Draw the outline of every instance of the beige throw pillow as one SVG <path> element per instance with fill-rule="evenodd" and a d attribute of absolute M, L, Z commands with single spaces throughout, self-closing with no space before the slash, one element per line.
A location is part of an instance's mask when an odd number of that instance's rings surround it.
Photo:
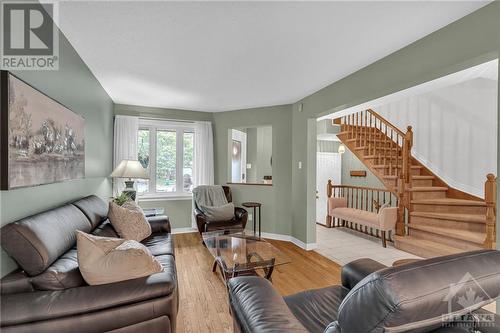
<path fill-rule="evenodd" d="M 116 282 L 148 276 L 162 271 L 162 266 L 152 255 L 146 247 L 137 241 L 95 236 L 77 230 L 77 253 L 79 268 L 84 280 L 90 285 L 98 285 Z"/>
<path fill-rule="evenodd" d="M 216 207 L 214 206 L 206 206 L 200 205 L 200 208 L 206 217 L 207 221 L 226 221 L 231 220 L 234 216 L 234 205 L 233 203 L 229 203 L 224 205 Z"/>
<path fill-rule="evenodd" d="M 151 227 L 142 210 L 134 201 L 129 201 L 120 206 L 111 201 L 109 204 L 109 208 L 108 217 L 112 225 L 120 237 L 129 240 L 141 241 L 151 235 Z"/>

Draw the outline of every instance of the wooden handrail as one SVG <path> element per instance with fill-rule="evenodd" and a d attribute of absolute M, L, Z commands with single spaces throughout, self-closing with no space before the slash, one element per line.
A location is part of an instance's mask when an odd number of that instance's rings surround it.
<path fill-rule="evenodd" d="M 400 135 L 403 136 L 406 134 L 403 132 L 398 128 L 386 119 L 371 109 L 370 109 L 365 110 L 369 113 L 373 114 L 375 118 L 379 119 L 384 124 L 392 129 Z"/>
<path fill-rule="evenodd" d="M 486 213 L 486 236 L 484 244 L 483 244 L 485 248 L 490 249 L 496 249 L 496 177 L 492 174 L 488 174 L 487 179 L 485 183 L 485 191 Z"/>

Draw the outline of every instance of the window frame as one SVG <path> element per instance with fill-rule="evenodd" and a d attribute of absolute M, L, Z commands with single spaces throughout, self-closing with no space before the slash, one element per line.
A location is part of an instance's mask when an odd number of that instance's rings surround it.
<path fill-rule="evenodd" d="M 143 119 L 139 119 L 139 125 L 138 130 L 149 130 L 149 163 L 148 168 L 149 180 L 147 192 L 137 192 L 138 197 L 143 199 L 166 198 L 192 198 L 192 193 L 183 191 L 184 181 L 184 177 L 183 173 L 184 165 L 184 133 L 193 133 L 193 147 L 195 144 L 195 130 L 194 123 L 157 120 Z M 172 192 L 157 192 L 156 188 L 157 140 L 157 131 L 175 131 L 176 135 L 176 190 Z M 194 150 L 193 153 L 193 173 L 195 168 L 194 161 Z"/>

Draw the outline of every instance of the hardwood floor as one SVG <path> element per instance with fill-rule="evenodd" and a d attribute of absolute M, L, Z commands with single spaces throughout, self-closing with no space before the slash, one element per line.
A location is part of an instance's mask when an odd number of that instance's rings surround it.
<path fill-rule="evenodd" d="M 190 332 L 194 333 L 203 332 L 212 332 L 217 333 L 232 332 L 232 319 L 229 313 L 226 290 L 219 274 L 214 274 L 211 270 L 213 259 L 209 252 L 201 243 L 201 239 L 198 233 L 173 235 L 176 249 L 176 263 L 179 281 L 180 302 L 177 329 L 178 333 Z M 340 283 L 340 266 L 332 261 L 313 251 L 306 251 L 289 242 L 269 240 L 291 258 L 291 263 L 276 267 L 273 273 L 273 284 L 282 295 L 292 294 L 307 289 L 320 288 Z"/>

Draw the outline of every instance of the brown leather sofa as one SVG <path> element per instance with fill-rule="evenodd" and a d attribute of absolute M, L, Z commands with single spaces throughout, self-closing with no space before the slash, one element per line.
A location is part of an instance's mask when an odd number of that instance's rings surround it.
<path fill-rule="evenodd" d="M 394 333 L 402 332 L 421 333 L 429 332 L 438 333 L 500 333 L 500 317 L 492 313 L 479 309 L 492 302 L 500 296 L 500 251 L 484 250 L 424 260 L 396 267 L 388 267 L 369 259 L 360 259 L 344 266 L 341 274 L 342 284 L 315 290 L 309 290 L 285 297 L 281 297 L 267 280 L 259 277 L 235 277 L 228 282 L 230 305 L 234 323 L 234 332 L 285 333 Z"/>
<path fill-rule="evenodd" d="M 195 206 L 194 208 L 196 221 L 199 233 L 201 234 L 204 232 L 213 231 L 222 229 L 239 228 L 244 229 L 246 225 L 248 217 L 248 212 L 243 208 L 239 207 L 235 207 L 234 215 L 233 219 L 226 221 L 208 221 L 206 217 L 202 211 L 197 207 L 195 202 Z M 231 188 L 227 186 L 223 186 L 224 193 L 228 202 L 232 202 L 232 195 Z"/>
<path fill-rule="evenodd" d="M 9 224 L 1 228 L 1 244 L 5 251 L 17 262 L 21 269 L 8 275 L 1 280 L 1 305 L 0 324 L 2 333 L 15 332 L 59 332 L 85 333 L 98 332 L 175 332 L 179 298 L 174 250 L 168 216 L 148 217 L 153 234 L 142 242 L 163 265 L 163 271 L 144 278 L 134 279 L 110 284 L 90 286 L 85 283 L 78 268 L 75 231 L 79 230 L 101 236 L 118 237 L 107 218 L 108 204 L 95 196 L 90 196 L 65 205 Z"/>

